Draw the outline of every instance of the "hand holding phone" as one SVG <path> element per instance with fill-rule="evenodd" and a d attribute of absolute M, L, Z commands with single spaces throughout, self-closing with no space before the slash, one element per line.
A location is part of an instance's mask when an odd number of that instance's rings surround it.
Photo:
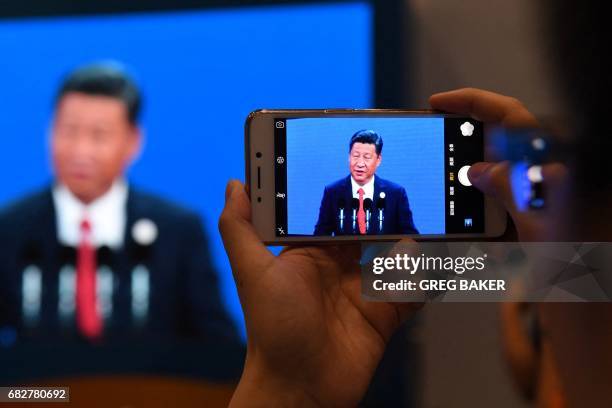
<path fill-rule="evenodd" d="M 247 331 L 247 360 L 242 378 L 232 401 L 233 406 L 285 405 L 304 406 L 308 402 L 314 405 L 345 406 L 356 406 L 364 394 L 384 351 L 386 343 L 394 331 L 422 305 L 411 303 L 368 302 L 361 296 L 360 245 L 345 242 L 343 246 L 292 246 L 275 257 L 261 241 L 252 224 L 250 203 L 244 185 L 234 180 L 227 185 L 225 208 L 218 223 L 230 262 L 244 313 Z"/>

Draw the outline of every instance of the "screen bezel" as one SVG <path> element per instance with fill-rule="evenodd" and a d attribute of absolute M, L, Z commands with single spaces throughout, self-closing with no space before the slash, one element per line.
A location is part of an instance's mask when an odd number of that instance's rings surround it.
<path fill-rule="evenodd" d="M 485 233 L 469 233 L 402 235 L 330 236 L 295 236 L 279 237 L 275 234 L 276 216 L 274 196 L 275 183 L 274 148 L 274 120 L 282 118 L 337 117 L 443 117 L 462 117 L 462 116 L 427 110 L 351 109 L 324 109 L 322 110 L 261 110 L 250 113 L 245 124 L 245 134 L 246 182 L 251 199 L 252 221 L 261 239 L 267 244 L 290 243 L 306 243 L 350 241 L 394 241 L 405 238 L 413 238 L 422 240 L 478 238 L 500 237 L 505 232 L 507 219 L 505 211 L 497 201 L 485 196 Z"/>

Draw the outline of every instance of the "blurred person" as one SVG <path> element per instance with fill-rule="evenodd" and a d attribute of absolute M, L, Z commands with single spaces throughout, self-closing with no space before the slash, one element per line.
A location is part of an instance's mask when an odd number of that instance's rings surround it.
<path fill-rule="evenodd" d="M 234 275 L 245 316 L 248 336 L 245 368 L 232 402 L 232 406 L 356 406 L 363 395 L 390 336 L 398 326 L 416 311 L 418 304 L 367 302 L 360 295 L 359 247 L 354 245 L 322 247 L 293 246 L 275 257 L 261 243 L 251 224 L 250 202 L 242 184 L 233 180 L 228 184 L 225 208 L 219 224 Z M 543 165 L 543 179 L 546 184 L 546 210 L 521 212 L 517 209 L 508 181 L 509 163 L 478 163 L 471 166 L 468 176 L 475 187 L 500 201 L 511 215 L 521 241 L 612 241 L 610 209 L 612 198 L 612 182 L 609 176 L 607 156 L 612 146 L 608 117 L 609 97 L 612 92 L 609 76 L 611 69 L 607 53 L 611 27 L 597 3 L 563 1 L 545 1 L 543 11 L 550 22 L 553 54 L 561 75 L 560 85 L 565 92 L 570 126 L 566 129 L 574 156 L 567 167 L 557 164 Z M 608 303 L 543 303 L 535 305 L 539 328 L 546 345 L 546 359 L 560 393 L 556 403 L 574 407 L 608 407 L 612 402 L 608 387 L 612 381 L 612 306 Z M 434 95 L 429 99 L 432 108 L 472 117 L 483 122 L 512 127 L 538 127 L 537 119 L 516 99 L 476 89 L 463 89 Z M 528 361 L 525 373 L 531 375 Z"/>
<path fill-rule="evenodd" d="M 406 190 L 401 186 L 375 175 L 382 161 L 383 138 L 374 130 L 361 130 L 354 133 L 349 142 L 349 152 L 348 161 L 350 175 L 343 178 L 325 187 L 315 228 L 314 235 L 364 234 L 418 234 L 413 219 Z M 337 221 L 339 210 L 344 204 L 355 201 L 356 218 L 354 228 L 349 221 L 344 223 L 344 229 L 340 229 Z M 372 211 L 379 197 L 385 199 L 385 215 L 382 230 L 378 229 L 379 221 L 377 212 Z M 370 214 L 374 213 L 371 220 L 366 218 L 366 212 Z M 366 208 L 364 204 L 367 199 L 370 203 L 370 208 Z"/>
<path fill-rule="evenodd" d="M 545 33 L 550 45 L 547 56 L 557 67 L 566 113 L 567 132 L 575 138 L 572 148 L 572 178 L 568 181 L 571 188 L 565 215 L 559 224 L 554 238 L 582 242 L 612 242 L 612 186 L 608 156 L 612 148 L 612 124 L 609 119 L 610 96 L 612 92 L 610 74 L 612 67 L 608 54 L 612 28 L 605 13 L 597 2 L 579 2 L 567 0 L 543 0 L 540 10 L 545 19 Z M 548 339 L 568 407 L 609 407 L 612 403 L 610 388 L 612 381 L 612 303 L 551 303 L 538 305 L 538 316 L 543 337 Z M 612 265 L 607 265 L 607 273 L 612 269 Z"/>
<path fill-rule="evenodd" d="M 193 212 L 159 197 L 139 190 L 127 180 L 126 171 L 139 154 L 143 137 L 138 122 L 141 105 L 140 91 L 127 73 L 116 64 L 95 64 L 78 68 L 67 76 L 56 96 L 50 136 L 50 150 L 55 179 L 48 187 L 18 200 L 0 211 L 0 326 L 4 339 L 13 337 L 16 342 L 46 339 L 80 339 L 94 343 L 133 337 L 173 337 L 238 342 L 237 332 L 223 305 L 205 234 L 199 217 Z"/>
<path fill-rule="evenodd" d="M 513 381 L 523 399 L 538 408 L 566 408 L 566 402 L 560 382 L 558 368 L 554 359 L 549 338 L 542 336 L 540 323 L 537 318 L 537 303 L 509 302 L 500 304 L 500 310 L 502 350 Z"/>

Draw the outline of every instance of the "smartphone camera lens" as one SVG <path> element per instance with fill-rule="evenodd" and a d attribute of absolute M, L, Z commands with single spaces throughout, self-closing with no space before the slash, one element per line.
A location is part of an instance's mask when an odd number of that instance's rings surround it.
<path fill-rule="evenodd" d="M 262 153 L 261 152 L 257 152 L 256 155 L 257 158 L 261 158 L 262 157 Z"/>

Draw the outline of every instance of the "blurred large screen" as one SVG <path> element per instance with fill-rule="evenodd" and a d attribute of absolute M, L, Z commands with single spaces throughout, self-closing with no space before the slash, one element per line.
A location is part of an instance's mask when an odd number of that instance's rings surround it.
<path fill-rule="evenodd" d="M 242 327 L 242 318 L 229 266 L 217 229 L 217 220 L 223 206 L 225 184 L 229 178 L 244 179 L 243 126 L 248 112 L 258 108 L 372 107 L 373 103 L 373 12 L 369 2 L 327 3 L 321 4 L 277 5 L 90 16 L 5 19 L 0 20 L 0 94 L 1 176 L 0 205 L 45 185 L 52 177 L 47 151 L 48 128 L 53 110 L 53 98 L 62 77 L 74 67 L 90 62 L 110 60 L 123 63 L 139 82 L 144 95 L 142 123 L 146 139 L 144 152 L 130 172 L 130 179 L 136 186 L 165 196 L 200 211 L 209 235 L 213 257 L 222 280 L 222 292 L 232 315 Z"/>

